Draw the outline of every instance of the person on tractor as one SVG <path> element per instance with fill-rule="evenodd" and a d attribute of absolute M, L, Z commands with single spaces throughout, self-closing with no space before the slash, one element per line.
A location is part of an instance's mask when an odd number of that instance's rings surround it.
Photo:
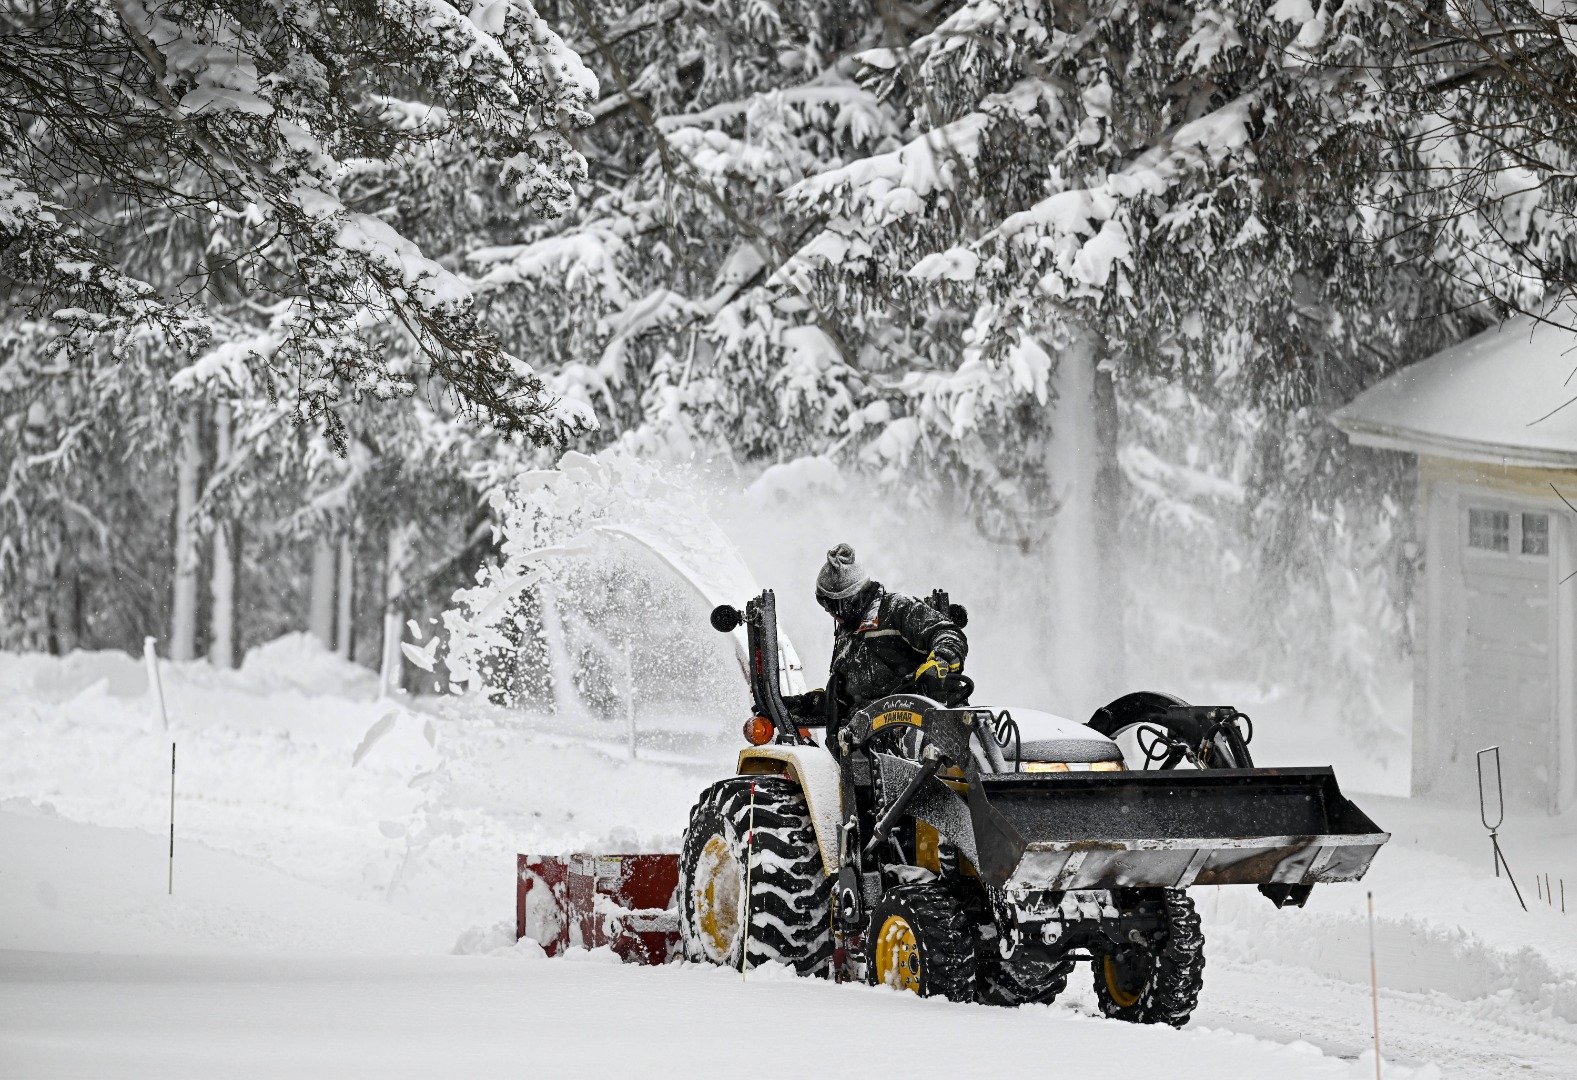
<path fill-rule="evenodd" d="M 829 551 L 816 583 L 816 600 L 834 619 L 834 643 L 827 687 L 785 699 L 790 711 L 808 719 L 841 721 L 873 701 L 907 688 L 941 700 L 949 677 L 961 673 L 968 648 L 962 629 L 922 599 L 889 592 L 863 569 L 850 545 L 841 543 Z M 830 746 L 836 734 L 835 723 L 829 723 L 828 742 Z M 828 699 L 836 708 L 829 718 Z"/>

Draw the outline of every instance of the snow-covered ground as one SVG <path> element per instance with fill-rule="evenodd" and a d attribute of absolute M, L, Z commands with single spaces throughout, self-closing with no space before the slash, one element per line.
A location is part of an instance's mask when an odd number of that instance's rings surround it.
<path fill-rule="evenodd" d="M 464 700 L 376 701 L 372 678 L 295 637 L 254 652 L 240 672 L 166 664 L 172 735 L 163 733 L 139 661 L 116 655 L 0 656 L 0 1076 L 575 1075 L 622 1077 L 702 1074 L 900 1076 L 956 1075 L 962 1056 L 1001 1077 L 1108 1072 L 1181 1077 L 1370 1077 L 1366 887 L 1375 892 L 1386 1077 L 1577 1077 L 1577 821 L 1511 815 L 1503 837 L 1533 911 L 1522 913 L 1507 883 L 1494 877 L 1476 810 L 1367 794 L 1359 801 L 1394 836 L 1363 887 L 1318 889 L 1306 911 L 1277 911 L 1251 890 L 1199 889 L 1210 957 L 1201 1009 L 1185 1031 L 1142 1029 L 1098 1019 L 1081 979 L 1058 1005 L 1008 1011 L 923 1001 L 888 991 L 688 967 L 632 970 L 593 956 L 547 961 L 528 943 L 507 948 L 516 851 L 671 849 L 696 790 L 730 767 L 738 721 L 730 706 L 714 716 L 644 716 L 634 761 L 621 724 L 569 723 L 481 709 Z M 179 743 L 175 895 L 165 895 L 170 736 Z M 1534 902 L 1533 873 L 1567 879 L 1569 915 Z"/>

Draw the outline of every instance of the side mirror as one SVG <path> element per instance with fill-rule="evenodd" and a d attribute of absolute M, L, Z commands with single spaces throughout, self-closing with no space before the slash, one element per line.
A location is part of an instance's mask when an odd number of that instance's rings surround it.
<path fill-rule="evenodd" d="M 715 630 L 722 633 L 729 633 L 736 629 L 744 620 L 743 614 L 737 609 L 725 604 L 715 607 L 710 615 L 710 623 Z"/>
<path fill-rule="evenodd" d="M 966 608 L 962 605 L 955 603 L 949 603 L 947 613 L 950 620 L 961 629 L 965 628 L 968 623 L 968 613 Z"/>

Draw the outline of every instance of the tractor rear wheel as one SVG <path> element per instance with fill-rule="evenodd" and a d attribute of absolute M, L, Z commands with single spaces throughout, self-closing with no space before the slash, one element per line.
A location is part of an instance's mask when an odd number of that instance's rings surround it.
<path fill-rule="evenodd" d="M 1157 944 L 1146 947 L 1131 945 L 1094 952 L 1092 966 L 1095 994 L 1103 1015 L 1128 1022 L 1150 1024 L 1162 1023 L 1179 1028 L 1188 1022 L 1202 986 L 1204 965 L 1203 936 L 1198 916 L 1191 901 L 1183 890 L 1163 889 L 1158 899 L 1165 922 L 1165 937 Z"/>
<path fill-rule="evenodd" d="M 782 776 L 735 776 L 708 787 L 692 809 L 682 848 L 678 903 L 683 954 L 689 960 L 739 968 L 743 946 L 748 966 L 778 961 L 805 975 L 825 970 L 832 953 L 830 926 L 831 879 L 826 875 L 804 795 L 796 783 Z M 749 899 L 745 900 L 748 862 Z M 752 836 L 752 796 L 754 800 L 754 831 Z"/>
<path fill-rule="evenodd" d="M 950 890 L 933 884 L 902 885 L 889 890 L 874 907 L 866 940 L 866 969 L 869 982 L 957 1001 L 974 1001 L 976 976 L 975 955 L 976 928 L 964 906 Z"/>

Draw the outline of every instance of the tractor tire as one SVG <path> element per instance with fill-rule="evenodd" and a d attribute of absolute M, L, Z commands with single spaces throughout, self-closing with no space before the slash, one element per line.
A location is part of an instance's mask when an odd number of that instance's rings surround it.
<path fill-rule="evenodd" d="M 938 996 L 961 1002 L 975 1001 L 976 984 L 975 942 L 977 929 L 964 904 L 950 890 L 932 883 L 898 886 L 888 891 L 874 907 L 866 940 L 866 969 L 868 982 L 917 992 L 922 997 Z"/>
<path fill-rule="evenodd" d="M 1006 1007 L 1015 1007 L 1027 1004 L 1050 1004 L 1065 990 L 1074 965 L 1072 960 L 1052 961 L 1023 959 L 1008 961 L 993 952 L 979 958 L 977 966 L 977 992 L 981 1003 Z"/>
<path fill-rule="evenodd" d="M 805 797 L 797 784 L 782 776 L 735 776 L 708 787 L 692 809 L 682 848 L 678 894 L 682 954 L 689 960 L 739 968 L 742 947 L 747 941 L 745 961 L 749 967 L 771 962 L 786 964 L 802 975 L 825 972 L 833 955 L 830 928 L 832 882 L 825 872 Z M 747 861 L 749 878 L 748 935 L 741 932 Z M 754 795 L 754 833 L 751 837 L 752 791 Z"/>
<path fill-rule="evenodd" d="M 1177 1028 L 1184 1027 L 1196 1007 L 1203 980 L 1204 940 L 1198 916 L 1190 899 L 1183 890 L 1165 889 L 1160 898 L 1167 929 L 1165 940 L 1150 948 L 1129 946 L 1109 951 L 1095 951 L 1092 966 L 1095 994 L 1102 1013 L 1107 1017 L 1134 1023 L 1153 1024 L 1162 1023 Z"/>
<path fill-rule="evenodd" d="M 991 907 L 982 890 L 977 886 L 960 891 L 966 906 L 978 927 L 976 941 L 976 992 L 979 1003 L 1002 1007 L 1015 1007 L 1027 1004 L 1050 1004 L 1064 991 L 1074 966 L 1073 960 L 1049 961 L 1024 957 L 1009 960 L 1002 957 L 999 950 L 1000 933 L 991 913 Z"/>

